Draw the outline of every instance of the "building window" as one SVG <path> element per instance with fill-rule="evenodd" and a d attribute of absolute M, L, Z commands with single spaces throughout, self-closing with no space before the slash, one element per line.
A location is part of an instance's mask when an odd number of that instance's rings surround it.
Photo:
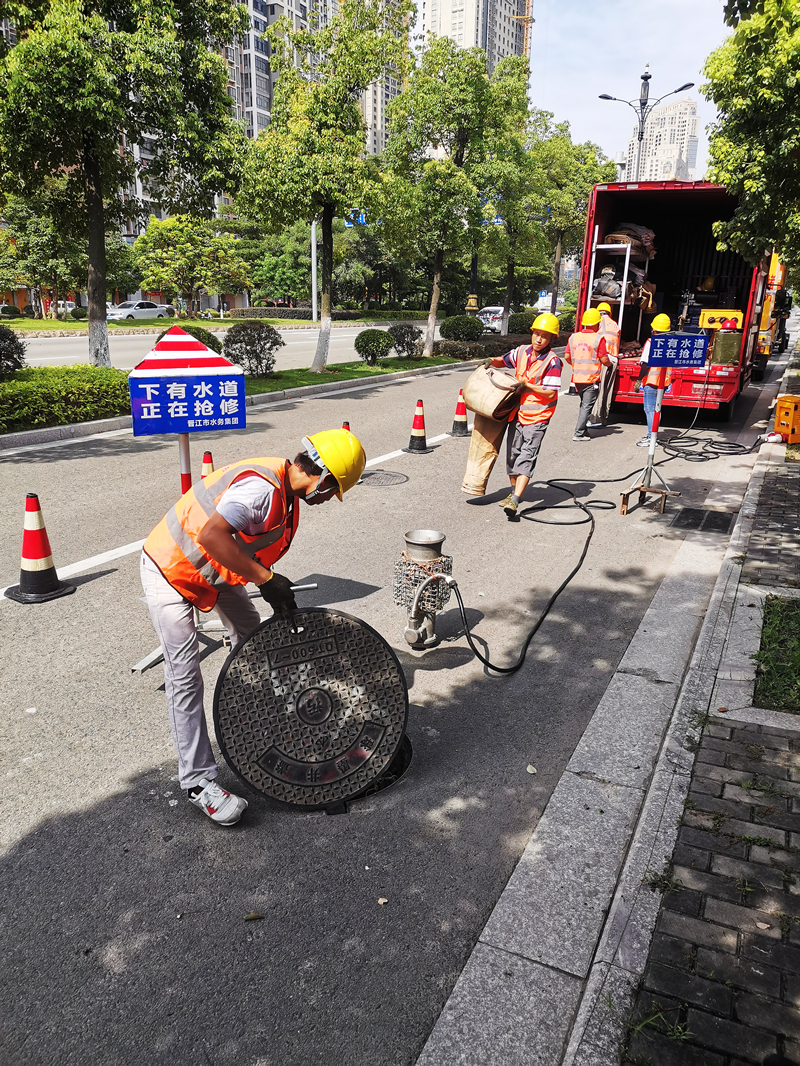
<path fill-rule="evenodd" d="M 268 127 L 269 123 L 269 116 L 258 113 L 257 116 L 257 123 L 259 129 L 264 129 Z"/>

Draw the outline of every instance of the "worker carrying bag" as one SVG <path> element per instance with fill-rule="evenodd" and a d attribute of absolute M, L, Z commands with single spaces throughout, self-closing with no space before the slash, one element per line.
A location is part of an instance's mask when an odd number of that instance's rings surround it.
<path fill-rule="evenodd" d="M 517 379 L 514 372 L 501 367 L 491 367 L 481 366 L 474 371 L 464 384 L 463 391 L 466 406 L 475 413 L 499 422 L 507 422 L 519 408 L 521 391 L 526 384 Z"/>

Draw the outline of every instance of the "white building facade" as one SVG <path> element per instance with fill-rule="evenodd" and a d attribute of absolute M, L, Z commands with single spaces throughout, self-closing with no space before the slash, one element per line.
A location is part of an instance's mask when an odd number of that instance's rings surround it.
<path fill-rule="evenodd" d="M 526 32 L 532 9 L 532 0 L 418 0 L 415 39 L 424 48 L 433 36 L 449 37 L 463 48 L 479 47 L 486 50 L 490 74 L 501 59 L 509 55 L 526 54 Z"/>
<path fill-rule="evenodd" d="M 647 181 L 679 180 L 694 181 L 698 147 L 697 126 L 697 103 L 686 96 L 657 106 L 648 117 L 643 140 L 638 180 Z M 625 176 L 627 181 L 637 181 L 636 167 L 638 147 L 638 127 L 634 132 L 628 144 Z"/>

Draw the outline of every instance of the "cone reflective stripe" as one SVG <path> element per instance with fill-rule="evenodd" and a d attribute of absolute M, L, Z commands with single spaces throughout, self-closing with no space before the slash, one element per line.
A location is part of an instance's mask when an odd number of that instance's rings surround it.
<path fill-rule="evenodd" d="M 455 437 L 461 437 L 468 436 L 467 419 L 466 408 L 462 390 L 460 390 L 455 413 L 451 435 Z"/>
<path fill-rule="evenodd" d="M 350 430 L 350 425 L 349 421 L 343 421 L 342 426 L 341 428 L 349 432 Z"/>
<path fill-rule="evenodd" d="M 52 553 L 37 494 L 29 493 L 26 498 L 19 584 L 8 588 L 5 593 L 6 597 L 22 603 L 31 603 L 42 602 L 75 592 L 75 586 L 59 581 L 53 560 Z"/>
<path fill-rule="evenodd" d="M 214 468 L 212 454 L 210 451 L 204 451 L 201 470 L 201 478 L 205 478 L 208 475 L 214 472 Z"/>
<path fill-rule="evenodd" d="M 427 447 L 425 426 L 423 401 L 420 398 L 417 402 L 411 433 L 409 445 L 406 451 L 408 452 L 425 453 L 431 450 Z"/>

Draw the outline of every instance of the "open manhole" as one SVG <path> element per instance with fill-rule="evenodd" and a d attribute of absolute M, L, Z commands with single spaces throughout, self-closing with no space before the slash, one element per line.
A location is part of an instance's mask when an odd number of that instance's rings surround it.
<path fill-rule="evenodd" d="M 363 792 L 359 798 L 368 797 L 384 790 L 397 783 L 405 774 L 411 763 L 413 752 L 410 740 L 406 734 L 402 740 L 399 748 L 394 758 L 385 771 Z"/>
<path fill-rule="evenodd" d="M 279 803 L 309 809 L 325 808 L 332 814 L 385 778 L 381 789 L 396 781 L 410 762 L 410 743 L 402 754 L 408 710 L 407 684 L 395 652 L 371 626 L 345 613 L 320 607 L 295 611 L 291 623 L 276 615 L 259 625 L 229 655 L 220 674 L 214 695 L 214 722 L 217 739 L 228 764 L 246 784 Z"/>
<path fill-rule="evenodd" d="M 407 482 L 409 478 L 401 473 L 397 472 L 381 470 L 377 470 L 367 471 L 362 475 L 361 484 L 371 487 L 381 487 L 397 485 Z"/>
<path fill-rule="evenodd" d="M 698 530 L 725 534 L 729 533 L 732 521 L 736 515 L 732 513 L 685 507 L 677 512 L 671 524 L 675 528 L 687 530 Z"/>

